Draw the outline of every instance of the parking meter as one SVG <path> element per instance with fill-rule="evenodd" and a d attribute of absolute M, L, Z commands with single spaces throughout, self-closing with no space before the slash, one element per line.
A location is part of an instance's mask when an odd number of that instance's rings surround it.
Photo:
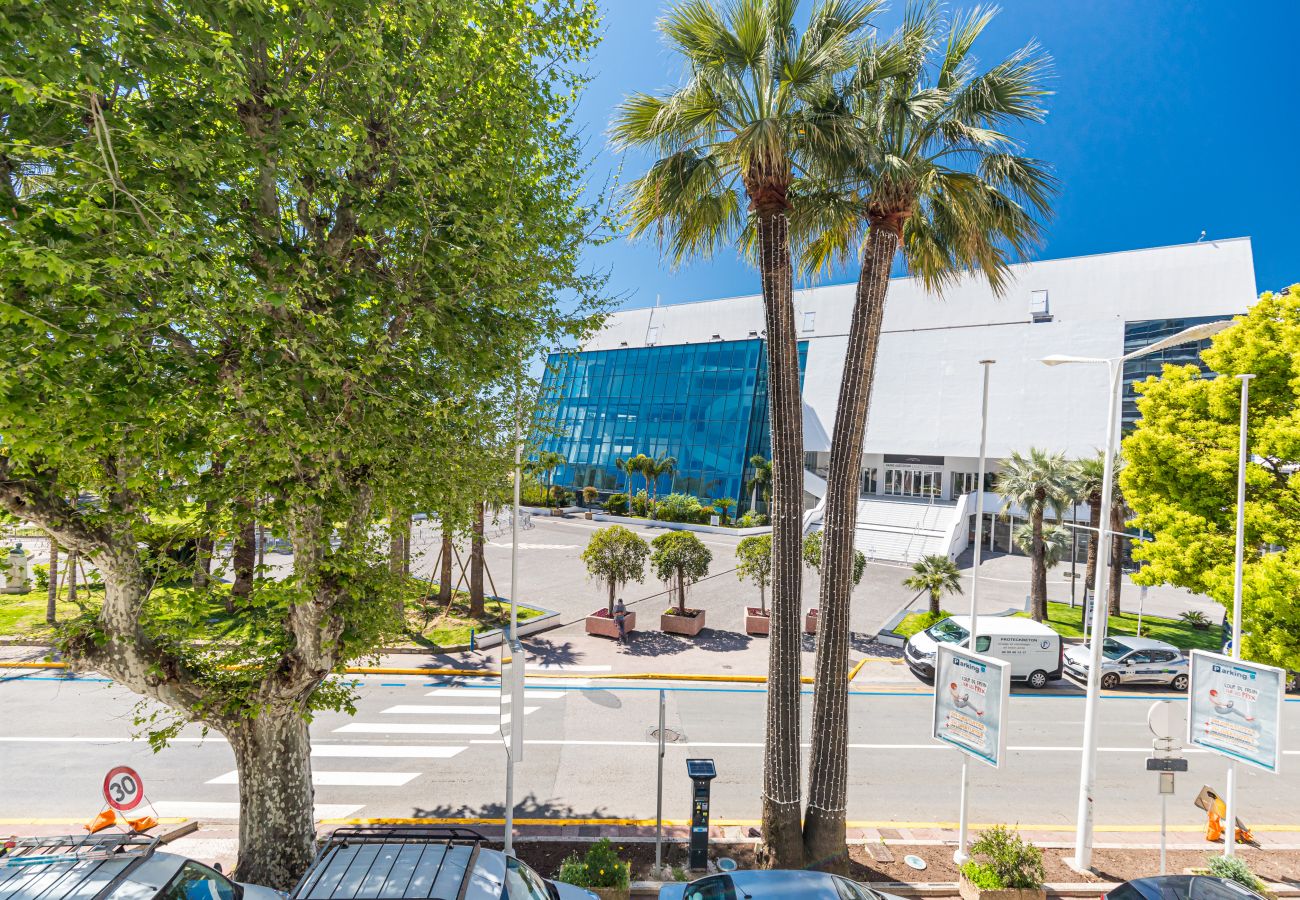
<path fill-rule="evenodd" d="M 687 772 L 693 782 L 691 827 L 689 851 L 689 868 L 696 871 L 705 870 L 707 865 L 709 830 L 710 783 L 716 776 L 716 768 L 713 759 L 687 759 Z"/>

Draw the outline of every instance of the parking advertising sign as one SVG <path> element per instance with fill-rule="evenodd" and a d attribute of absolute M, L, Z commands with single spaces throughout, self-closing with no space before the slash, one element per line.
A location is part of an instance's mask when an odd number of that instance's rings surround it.
<path fill-rule="evenodd" d="M 1244 762 L 1269 772 L 1278 772 L 1281 752 L 1279 732 L 1286 674 L 1284 670 L 1194 649 L 1190 655 L 1188 742 L 1224 756 Z"/>
<path fill-rule="evenodd" d="M 1003 728 L 1010 691 L 1010 668 L 1007 663 L 942 643 L 937 650 L 933 718 L 933 738 L 954 746 L 988 765 L 999 767 L 1005 754 L 1005 733 Z"/>

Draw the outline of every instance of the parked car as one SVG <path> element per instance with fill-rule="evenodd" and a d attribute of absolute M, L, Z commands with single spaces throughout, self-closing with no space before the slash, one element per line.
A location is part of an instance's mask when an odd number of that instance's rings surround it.
<path fill-rule="evenodd" d="M 975 652 L 1010 663 L 1012 680 L 1026 682 L 1032 688 L 1044 688 L 1048 681 L 1061 678 L 1063 646 L 1059 634 L 1046 625 L 1027 618 L 1006 616 L 978 616 Z M 927 681 L 934 679 L 936 655 L 939 643 L 949 643 L 962 648 L 968 648 L 970 633 L 970 616 L 953 616 L 937 622 L 929 628 L 911 636 L 904 647 L 904 658 L 912 672 Z"/>
<path fill-rule="evenodd" d="M 289 896 L 289 900 L 435 900 L 446 897 L 461 900 L 599 900 L 595 894 L 581 888 L 545 879 L 522 861 L 486 846 L 486 839 L 478 832 L 467 828 L 409 825 L 337 828 L 325 839 L 309 868 Z"/>
<path fill-rule="evenodd" d="M 1218 877 L 1183 875 L 1165 875 L 1132 880 L 1119 885 L 1103 896 L 1105 900 L 1264 900 L 1260 895 L 1236 882 Z"/>
<path fill-rule="evenodd" d="M 131 834 L 105 833 L 16 839 L 0 859 L 0 898 L 7 900 L 121 900 L 283 900 L 283 895 L 268 887 L 233 882 L 216 869 L 179 855 L 161 851 L 162 838 Z"/>
<path fill-rule="evenodd" d="M 780 898 L 798 898 L 802 900 L 900 900 L 897 896 L 877 891 L 843 877 L 823 872 L 800 870 L 745 870 L 722 874 L 712 875 L 687 883 L 668 884 L 660 888 L 659 900 L 776 900 Z"/>
<path fill-rule="evenodd" d="M 1103 660 L 1102 664 L 1101 687 L 1112 690 L 1122 684 L 1164 684 L 1179 692 L 1186 692 L 1188 684 L 1189 661 L 1178 648 L 1169 643 L 1152 639 L 1126 636 L 1118 638 L 1108 637 L 1103 640 L 1101 648 Z M 1083 683 L 1087 681 L 1091 663 L 1091 648 L 1086 645 L 1076 645 L 1065 652 L 1065 672 Z"/>

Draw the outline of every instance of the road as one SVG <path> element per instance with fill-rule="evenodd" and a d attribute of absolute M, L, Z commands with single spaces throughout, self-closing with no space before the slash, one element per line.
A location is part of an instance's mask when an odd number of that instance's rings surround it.
<path fill-rule="evenodd" d="M 6 672 L 0 679 L 5 724 L 0 736 L 0 824 L 87 818 L 99 809 L 101 777 L 115 764 L 133 765 L 143 776 L 147 795 L 160 815 L 233 819 L 237 794 L 232 753 L 222 740 L 191 727 L 170 747 L 155 755 L 144 742 L 131 740 L 136 696 L 102 679 L 66 679 L 50 673 Z M 500 817 L 505 757 L 497 735 L 495 683 L 377 675 L 359 679 L 356 715 L 322 713 L 312 724 L 319 817 Z M 580 671 L 565 681 L 529 681 L 526 755 L 516 775 L 519 817 L 652 818 L 655 810 L 655 748 L 648 731 L 657 720 L 658 685 L 592 680 Z M 943 822 L 955 820 L 959 756 L 928 739 L 930 697 L 917 686 L 895 683 L 873 687 L 856 684 L 851 699 L 849 819 L 856 822 Z M 1008 760 L 1001 770 L 972 766 L 972 822 L 1007 821 L 1024 825 L 1067 825 L 1074 817 L 1083 703 L 1078 695 L 1018 693 L 1012 700 Z M 668 727 L 684 737 L 668 749 L 665 761 L 665 817 L 679 821 L 688 815 L 687 756 L 712 756 L 720 771 L 713 790 L 715 821 L 750 821 L 758 818 L 764 691 L 760 686 L 700 686 L 664 683 Z M 1096 814 L 1100 826 L 1149 825 L 1159 819 L 1154 777 L 1143 769 L 1151 738 L 1144 723 L 1151 696 L 1131 692 L 1106 695 L 1101 705 L 1102 741 Z M 1250 824 L 1294 823 L 1300 803 L 1300 781 L 1291 774 L 1272 776 L 1242 767 L 1241 816 Z M 1170 807 L 1170 823 L 1194 825 L 1204 820 L 1190 802 L 1203 783 L 1223 788 L 1225 764 L 1206 753 L 1189 753 L 1190 766 Z M 1291 699 L 1284 706 L 1283 736 L 1289 770 L 1300 761 L 1300 701 Z M 805 696 L 805 740 L 810 698 Z"/>

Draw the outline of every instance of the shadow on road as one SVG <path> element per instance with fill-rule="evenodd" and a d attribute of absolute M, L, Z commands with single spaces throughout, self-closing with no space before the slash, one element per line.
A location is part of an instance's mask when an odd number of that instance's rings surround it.
<path fill-rule="evenodd" d="M 530 794 L 516 802 L 515 819 L 579 819 L 606 818 L 610 815 L 603 806 L 587 810 L 580 810 L 570 805 L 557 802 L 539 800 L 535 794 Z M 490 819 L 504 817 L 504 803 L 490 802 L 478 806 L 445 804 L 428 807 L 413 807 L 411 817 L 437 819 L 479 818 Z"/>
<path fill-rule="evenodd" d="M 523 641 L 526 649 L 533 658 L 534 662 L 545 665 L 567 665 L 574 664 L 583 658 L 583 654 L 575 650 L 573 645 L 570 641 L 558 642 L 543 638 L 531 638 Z"/>

